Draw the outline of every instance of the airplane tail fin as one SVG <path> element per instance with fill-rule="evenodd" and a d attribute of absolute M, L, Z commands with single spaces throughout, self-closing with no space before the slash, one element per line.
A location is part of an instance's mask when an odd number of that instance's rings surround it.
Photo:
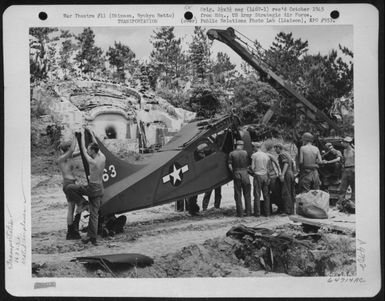
<path fill-rule="evenodd" d="M 90 176 L 89 169 L 89 165 L 85 157 L 81 147 L 81 134 L 80 132 L 76 132 L 75 134 L 78 144 L 80 152 L 80 155 L 82 159 L 83 166 L 85 171 L 87 182 L 89 182 L 89 174 Z M 85 140 L 86 148 L 92 141 L 90 133 L 87 131 L 85 131 Z"/>
<path fill-rule="evenodd" d="M 135 164 L 131 164 L 122 160 L 118 158 L 110 152 L 98 138 L 96 138 L 97 142 L 99 146 L 99 151 L 103 153 L 106 158 L 105 168 L 103 175 L 103 183 L 104 189 L 134 173 L 140 169 L 144 167 L 144 165 Z M 80 151 L 82 159 L 85 172 L 88 180 L 89 174 L 89 166 L 87 160 L 86 160 L 81 148 L 80 147 Z M 88 130 L 84 132 L 85 134 L 85 140 L 86 148 L 92 141 L 92 137 Z M 81 134 L 78 132 L 76 136 L 79 144 L 80 145 Z"/>

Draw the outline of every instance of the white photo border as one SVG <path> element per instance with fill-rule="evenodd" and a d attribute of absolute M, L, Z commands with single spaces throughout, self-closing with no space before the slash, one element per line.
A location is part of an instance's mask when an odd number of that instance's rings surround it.
<path fill-rule="evenodd" d="M 31 251 L 30 116 L 30 91 L 28 31 L 30 27 L 159 26 L 209 26 L 205 24 L 183 24 L 183 16 L 187 9 L 194 14 L 199 12 L 200 5 L 152 5 L 128 5 L 110 6 L 87 5 L 11 6 L 3 14 L 4 75 L 4 90 L 5 94 L 4 113 L 5 126 L 4 141 L 4 176 L 5 199 L 4 205 L 5 231 L 5 278 L 6 290 L 11 294 L 17 296 L 120 296 L 143 297 L 312 297 L 370 297 L 376 295 L 381 287 L 380 244 L 380 197 L 379 193 L 380 155 L 378 76 L 378 45 L 379 17 L 377 8 L 368 4 L 316 4 L 325 7 L 325 16 L 332 10 L 338 9 L 340 16 L 333 25 L 353 25 L 354 57 L 355 141 L 356 159 L 356 201 L 356 227 L 357 249 L 360 245 L 363 251 L 358 255 L 362 257 L 365 268 L 360 268 L 357 264 L 357 281 L 328 281 L 328 277 L 221 278 L 152 279 L 33 278 L 31 272 Z M 118 24 L 114 21 L 89 19 L 69 19 L 63 17 L 63 13 L 107 13 L 117 9 L 133 12 L 173 12 L 174 18 L 161 21 L 156 24 Z M 18 236 L 25 245 L 26 251 L 17 263 L 10 257 L 12 238 Z M 42 10 L 48 14 L 48 20 L 42 21 L 37 17 Z M 282 4 L 290 6 L 311 6 L 311 4 Z M 44 288 L 37 289 L 36 283 L 49 284 Z M 242 24 L 219 24 L 213 26 L 237 26 Z M 204 5 L 215 7 L 219 5 Z M 314 24 L 327 26 L 329 24 Z"/>

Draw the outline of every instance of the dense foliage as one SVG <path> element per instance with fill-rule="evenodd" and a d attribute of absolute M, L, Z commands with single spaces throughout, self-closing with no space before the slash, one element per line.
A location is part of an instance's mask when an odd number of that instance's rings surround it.
<path fill-rule="evenodd" d="M 153 90 L 155 94 L 169 100 L 173 105 L 198 112 L 200 116 L 209 117 L 235 109 L 245 123 L 259 124 L 272 104 L 277 103 L 276 113 L 268 122 L 282 132 L 289 128 L 300 131 L 304 128 L 312 128 L 318 126 L 303 119 L 298 112 L 296 103 L 275 91 L 257 72 L 244 63 L 237 69 L 226 53 L 220 52 L 212 55 L 212 43 L 207 37 L 205 28 L 196 26 L 189 41 L 184 41 L 185 37 L 180 38 L 175 35 L 174 27 L 160 27 L 155 29 L 149 41 L 153 48 L 147 61 L 139 61 L 130 46 L 116 40 L 105 53 L 95 43 L 95 35 L 92 28 L 86 28 L 77 35 L 55 28 L 30 28 L 30 59 L 31 83 L 36 84 L 42 81 L 78 77 L 83 77 L 116 82 L 133 87 L 144 93 L 149 90 Z M 255 41 L 256 55 L 278 74 L 322 111 L 329 113 L 335 99 L 351 93 L 353 86 L 353 52 L 340 44 L 339 49 L 331 49 L 327 55 L 309 54 L 309 43 L 299 38 L 295 38 L 292 33 L 279 32 L 268 50 L 263 50 L 259 42 Z"/>

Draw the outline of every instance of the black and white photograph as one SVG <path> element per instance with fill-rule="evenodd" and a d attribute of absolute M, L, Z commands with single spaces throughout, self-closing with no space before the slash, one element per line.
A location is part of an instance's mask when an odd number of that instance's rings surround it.
<path fill-rule="evenodd" d="M 32 274 L 37 277 L 270 277 L 275 275 L 306 276 L 356 275 L 355 217 L 354 116 L 352 26 L 321 27 L 242 27 L 219 29 L 197 26 L 193 27 L 101 28 L 30 28 L 32 235 Z"/>
<path fill-rule="evenodd" d="M 28 50 L 23 59 L 29 70 L 28 103 L 24 104 L 30 140 L 29 148 L 22 151 L 30 156 L 20 163 L 28 166 L 28 185 L 22 187 L 24 203 L 22 228 L 27 228 L 28 243 L 14 233 L 16 222 L 7 204 L 6 242 L 9 246 L 7 268 L 23 263 L 36 286 L 56 286 L 55 279 L 143 279 L 199 279 L 203 280 L 247 279 L 251 281 L 307 279 L 324 279 L 325 284 L 336 285 L 335 279 L 365 284 L 367 241 L 359 235 L 362 210 L 371 210 L 362 204 L 367 201 L 361 187 L 378 189 L 378 184 L 367 182 L 360 172 L 364 128 L 357 117 L 357 98 L 362 103 L 362 80 L 357 88 L 357 57 L 362 58 L 362 50 L 355 39 L 356 27 L 351 24 L 279 24 L 297 22 L 287 18 L 273 24 L 257 25 L 210 21 L 193 24 L 103 26 L 90 24 L 81 26 L 28 25 Z M 293 9 L 294 15 L 300 16 L 303 10 Z M 78 14 L 77 18 L 92 18 Z"/>

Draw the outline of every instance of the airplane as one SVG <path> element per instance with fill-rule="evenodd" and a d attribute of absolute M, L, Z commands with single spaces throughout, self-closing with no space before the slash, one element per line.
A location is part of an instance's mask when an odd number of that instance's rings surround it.
<path fill-rule="evenodd" d="M 104 193 L 100 210 L 100 216 L 125 213 L 131 211 L 164 204 L 199 194 L 218 187 L 231 181 L 232 176 L 229 170 L 227 161 L 228 155 L 234 148 L 236 140 L 242 139 L 244 143 L 244 148 L 251 156 L 252 146 L 250 135 L 247 131 L 241 129 L 240 119 L 235 114 L 231 114 L 216 118 L 193 121 L 187 124 L 166 144 L 157 152 L 153 153 L 145 164 L 134 164 L 123 161 L 112 154 L 97 137 L 95 137 L 101 152 L 107 157 L 103 177 Z M 91 134 L 88 130 L 84 130 L 86 146 L 92 141 Z M 83 153 L 81 153 L 84 168 L 88 179 L 89 169 Z M 197 149 L 203 150 L 205 154 L 204 158 L 197 156 Z M 80 143 L 80 135 L 76 135 L 79 143 Z"/>

